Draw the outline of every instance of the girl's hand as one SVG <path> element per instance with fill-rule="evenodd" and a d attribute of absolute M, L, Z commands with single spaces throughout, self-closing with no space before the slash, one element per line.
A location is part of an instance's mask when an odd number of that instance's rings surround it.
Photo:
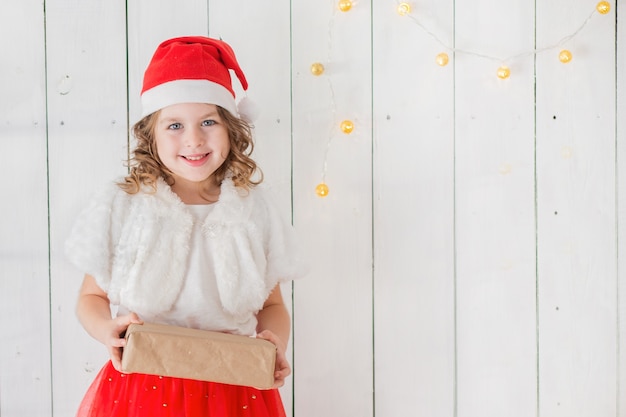
<path fill-rule="evenodd" d="M 122 350 L 126 343 L 126 340 L 123 336 L 128 327 L 131 323 L 144 324 L 134 312 L 127 315 L 119 316 L 110 320 L 110 326 L 107 330 L 107 335 L 103 341 L 109 353 L 112 364 L 117 371 L 121 372 L 122 368 Z"/>
<path fill-rule="evenodd" d="M 113 365 L 116 370 L 121 371 L 122 348 L 124 347 L 126 341 L 123 335 L 131 323 L 144 324 L 135 313 L 132 313 L 114 318 L 111 317 L 110 302 L 105 291 L 98 286 L 93 276 L 86 274 L 81 287 L 76 308 L 77 315 L 81 323 L 90 335 L 105 345 L 108 351 Z"/>
<path fill-rule="evenodd" d="M 286 347 L 279 337 L 270 330 L 264 330 L 257 334 L 257 338 L 267 340 L 273 343 L 276 347 L 276 362 L 274 376 L 274 383 L 273 388 L 278 388 L 283 386 L 286 378 L 291 374 L 291 370 L 289 362 L 287 360 L 285 353 Z"/>

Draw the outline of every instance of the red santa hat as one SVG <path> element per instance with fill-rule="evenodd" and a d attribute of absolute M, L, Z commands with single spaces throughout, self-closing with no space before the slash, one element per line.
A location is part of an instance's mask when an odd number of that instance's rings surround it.
<path fill-rule="evenodd" d="M 160 44 L 154 54 L 145 72 L 141 94 L 142 118 L 169 105 L 183 103 L 205 103 L 214 104 L 222 107 L 234 115 L 250 121 L 252 115 L 247 115 L 235 104 L 235 94 L 233 89 L 229 70 L 233 70 L 240 82 L 244 91 L 248 88 L 247 80 L 237 61 L 233 50 L 228 44 L 220 40 L 204 37 L 180 37 L 167 40 Z"/>

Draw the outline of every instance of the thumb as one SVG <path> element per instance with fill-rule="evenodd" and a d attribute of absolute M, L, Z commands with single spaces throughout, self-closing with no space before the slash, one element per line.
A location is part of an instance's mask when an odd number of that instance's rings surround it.
<path fill-rule="evenodd" d="M 139 324 L 143 324 L 143 322 L 135 312 L 131 312 L 129 315 L 129 322 L 132 323 Z"/>

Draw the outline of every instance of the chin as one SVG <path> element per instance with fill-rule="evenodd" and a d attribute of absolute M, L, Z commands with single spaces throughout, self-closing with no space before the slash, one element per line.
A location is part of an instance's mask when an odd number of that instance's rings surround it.
<path fill-rule="evenodd" d="M 211 179 L 213 174 L 212 172 L 211 174 L 205 175 L 184 175 L 174 174 L 174 179 L 175 181 L 179 181 L 191 183 L 202 183 L 207 181 Z"/>

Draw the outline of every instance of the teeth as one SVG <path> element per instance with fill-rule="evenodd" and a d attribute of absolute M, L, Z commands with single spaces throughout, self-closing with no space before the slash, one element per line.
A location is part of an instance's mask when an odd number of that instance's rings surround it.
<path fill-rule="evenodd" d="M 185 157 L 187 160 L 196 161 L 201 159 L 205 157 L 207 155 L 205 154 L 206 155 L 194 156 L 185 156 Z"/>

